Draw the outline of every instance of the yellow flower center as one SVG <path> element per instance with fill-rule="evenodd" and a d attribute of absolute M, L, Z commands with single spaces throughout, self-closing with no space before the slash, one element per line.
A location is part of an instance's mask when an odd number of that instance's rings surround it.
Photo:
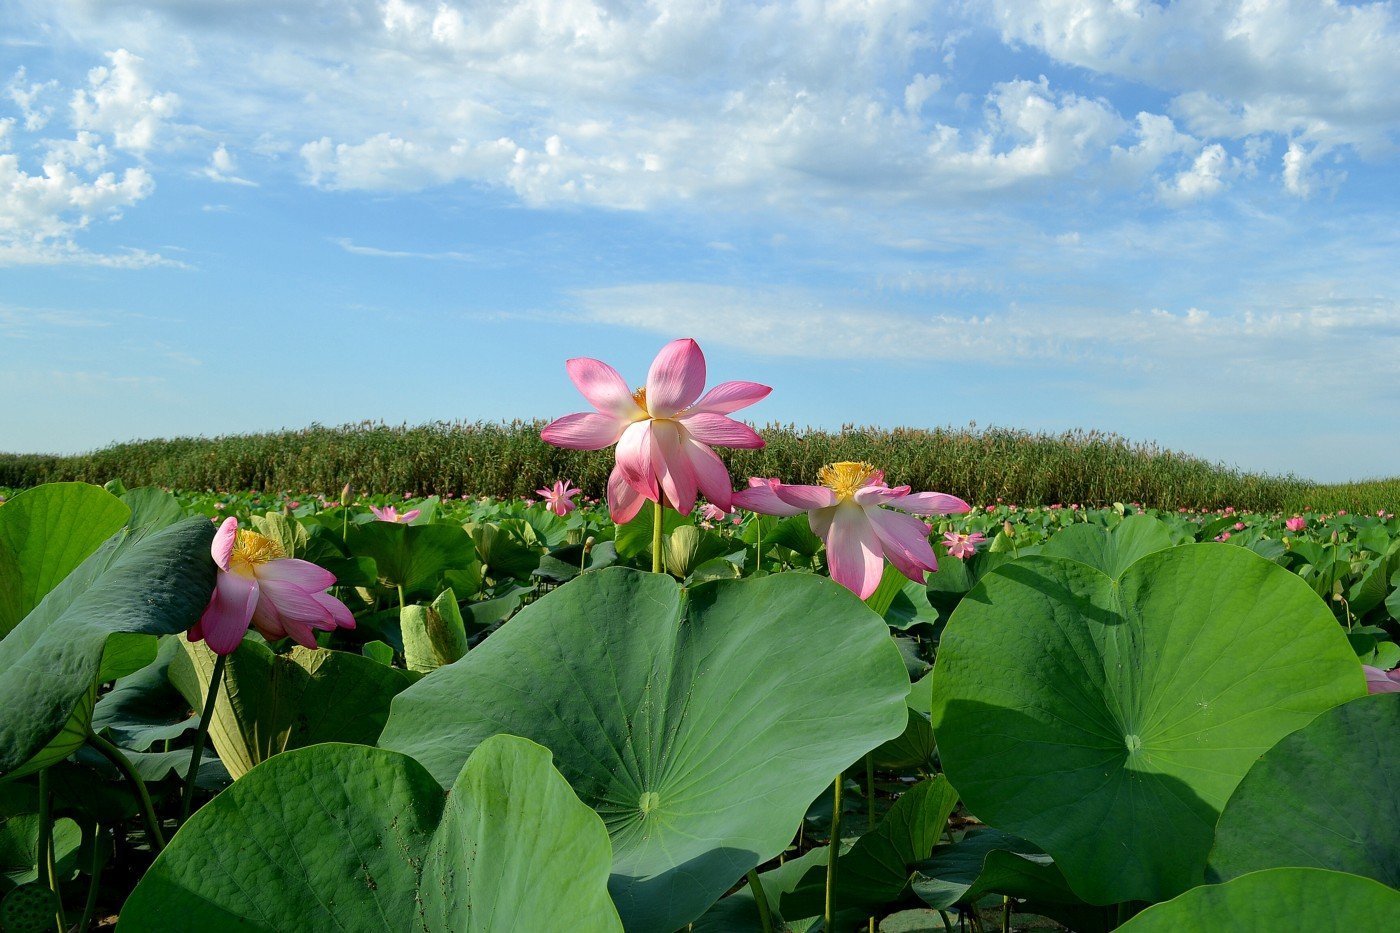
<path fill-rule="evenodd" d="M 858 462 L 844 461 L 822 467 L 818 473 L 818 481 L 835 492 L 839 501 L 845 501 L 851 498 L 878 470 L 869 462 Z"/>
<path fill-rule="evenodd" d="M 257 565 L 286 557 L 285 550 L 274 540 L 257 532 L 239 529 L 230 559 L 230 569 L 245 576 L 252 576 Z"/>
<path fill-rule="evenodd" d="M 647 394 L 645 386 L 636 389 L 633 394 L 634 401 L 643 411 L 647 411 Z"/>

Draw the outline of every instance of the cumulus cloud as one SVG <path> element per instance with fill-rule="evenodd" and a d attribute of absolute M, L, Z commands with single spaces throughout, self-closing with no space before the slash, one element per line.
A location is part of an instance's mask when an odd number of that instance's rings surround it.
<path fill-rule="evenodd" d="M 238 167 L 236 159 L 228 150 L 225 144 L 220 143 L 210 156 L 209 162 L 203 170 L 202 175 L 216 182 L 251 187 L 257 187 L 257 182 L 238 176 Z"/>

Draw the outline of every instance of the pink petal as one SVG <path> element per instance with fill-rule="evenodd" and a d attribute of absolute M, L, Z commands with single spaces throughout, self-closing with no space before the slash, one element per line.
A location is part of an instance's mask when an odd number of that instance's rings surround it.
<path fill-rule="evenodd" d="M 864 509 L 852 504 L 836 508 L 826 541 L 828 566 L 832 580 L 853 591 L 862 599 L 869 597 L 879 585 L 883 572 L 884 559 L 880 543 Z"/>
<path fill-rule="evenodd" d="M 230 516 L 223 521 L 216 533 L 211 546 L 211 553 L 216 564 L 220 570 L 228 571 L 230 558 L 236 541 L 238 522 L 235 517 Z"/>
<path fill-rule="evenodd" d="M 610 517 L 615 524 L 625 524 L 636 516 L 647 499 L 627 482 L 620 465 L 615 465 L 610 475 L 607 486 L 607 498 Z"/>
<path fill-rule="evenodd" d="M 624 421 L 630 421 L 645 415 L 636 402 L 626 382 L 615 368 L 599 360 L 588 358 L 572 358 L 565 363 L 570 378 L 581 393 L 598 411 Z"/>
<path fill-rule="evenodd" d="M 309 625 L 299 621 L 284 617 L 282 621 L 287 634 L 299 645 L 313 650 L 319 647 L 313 631 Z"/>
<path fill-rule="evenodd" d="M 652 435 L 654 422 L 648 420 L 634 423 L 624 431 L 617 445 L 616 462 L 623 475 L 634 489 L 654 502 L 659 496 L 657 481 L 657 471 L 654 461 L 655 447 Z"/>
<path fill-rule="evenodd" d="M 646 386 L 647 409 L 653 418 L 670 418 L 685 409 L 697 399 L 703 389 L 706 376 L 706 366 L 703 354 L 695 341 L 689 338 L 682 338 L 669 343 L 658 353 L 649 370 Z"/>
<path fill-rule="evenodd" d="M 806 511 L 830 507 L 837 504 L 836 494 L 826 486 L 819 486 L 774 483 L 772 488 L 778 497 L 788 504 Z"/>
<path fill-rule="evenodd" d="M 716 413 L 701 412 L 684 416 L 678 421 L 690 435 L 701 443 L 724 447 L 754 449 L 765 446 L 763 439 L 749 426 L 724 415 Z"/>
<path fill-rule="evenodd" d="M 349 608 L 345 606 L 343 602 L 326 593 L 316 593 L 311 596 L 325 609 L 329 612 L 333 622 L 337 627 L 345 629 L 354 629 L 356 625 L 355 619 Z"/>
<path fill-rule="evenodd" d="M 872 482 L 856 490 L 852 498 L 856 503 L 863 506 L 882 505 L 889 505 L 899 508 L 898 502 L 909 495 L 911 487 L 906 485 L 892 488 L 881 482 Z"/>
<path fill-rule="evenodd" d="M 269 561 L 257 567 L 255 572 L 260 582 L 273 581 L 295 585 L 299 589 L 311 592 L 323 591 L 336 583 L 336 579 L 334 575 L 315 564 L 303 560 L 291 558 L 282 558 Z"/>
<path fill-rule="evenodd" d="M 286 637 L 287 633 L 282 620 L 275 607 L 270 600 L 260 598 L 252 618 L 252 624 L 268 641 L 274 641 Z"/>
<path fill-rule="evenodd" d="M 971 508 L 967 502 L 955 496 L 936 492 L 922 492 L 908 495 L 887 504 L 895 508 L 918 515 L 957 514 L 968 512 Z"/>
<path fill-rule="evenodd" d="M 707 446 L 692 439 L 682 437 L 682 449 L 688 460 L 700 492 L 713 504 L 727 513 L 731 507 L 732 488 L 728 470 L 721 459 Z"/>
<path fill-rule="evenodd" d="M 312 593 L 295 584 L 278 580 L 262 579 L 259 582 L 262 593 L 262 599 L 269 602 L 275 607 L 277 615 L 284 625 L 290 620 L 306 624 L 331 620 L 330 611 L 314 599 Z"/>
<path fill-rule="evenodd" d="M 752 382 L 738 381 L 729 381 L 717 385 L 711 389 L 689 409 L 693 412 L 710 412 L 720 414 L 727 414 L 756 403 L 766 397 L 771 391 L 770 387 Z"/>
<path fill-rule="evenodd" d="M 215 590 L 207 607 L 200 620 L 200 631 L 211 650 L 220 655 L 227 655 L 237 648 L 246 632 L 259 600 L 259 583 L 237 574 L 224 572 L 218 574 Z"/>
<path fill-rule="evenodd" d="M 1370 665 L 1363 665 L 1368 694 L 1395 693 L 1400 693 L 1400 679 L 1395 679 L 1397 671 L 1386 672 Z"/>
<path fill-rule="evenodd" d="M 813 534 L 824 541 L 828 538 L 834 517 L 837 510 L 837 506 L 831 506 L 807 512 L 809 528 Z"/>
<path fill-rule="evenodd" d="M 788 504 L 778 497 L 771 484 L 779 482 L 775 479 L 755 478 L 749 478 L 747 489 L 731 494 L 731 506 L 762 514 L 787 517 L 805 511 L 802 507 Z"/>
<path fill-rule="evenodd" d="M 595 412 L 586 412 L 567 415 L 553 421 L 541 431 L 541 438 L 552 445 L 569 449 L 584 450 L 596 450 L 605 448 L 617 442 L 631 422 L 613 415 Z"/>
<path fill-rule="evenodd" d="M 866 514 L 883 548 L 884 554 L 899 571 L 914 582 L 925 583 L 925 573 L 937 570 L 936 557 L 928 540 L 929 527 L 922 521 L 911 516 L 873 506 L 866 509 Z"/>
<path fill-rule="evenodd" d="M 698 490 L 698 479 L 689 457 L 683 449 L 681 431 L 673 421 L 653 421 L 651 433 L 653 445 L 652 463 L 660 489 L 668 504 L 684 515 L 689 515 L 694 508 Z"/>
<path fill-rule="evenodd" d="M 399 516 L 398 521 L 402 523 L 410 523 L 421 514 L 421 509 L 413 509 Z"/>

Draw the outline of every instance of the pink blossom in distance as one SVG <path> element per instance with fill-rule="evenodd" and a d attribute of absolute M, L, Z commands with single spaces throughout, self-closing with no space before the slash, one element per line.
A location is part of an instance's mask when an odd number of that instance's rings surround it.
<path fill-rule="evenodd" d="M 1300 532 L 1306 529 L 1307 522 L 1305 518 L 1299 516 L 1295 516 L 1286 520 L 1284 524 L 1287 530 L 1291 532 Z"/>
<path fill-rule="evenodd" d="M 925 572 L 937 570 L 937 562 L 928 538 L 930 527 L 916 516 L 970 512 L 970 505 L 957 497 L 935 492 L 912 493 L 909 486 L 889 487 L 884 481 L 883 472 L 864 462 L 838 462 L 822 468 L 817 476 L 821 485 L 794 485 L 767 478 L 751 478 L 748 488 L 732 495 L 733 504 L 748 511 L 784 516 L 806 512 L 811 530 L 826 543 L 828 565 L 832 579 L 865 599 L 878 588 L 886 558 L 912 581 L 923 582 Z"/>
<path fill-rule="evenodd" d="M 975 532 L 968 534 L 949 531 L 944 534 L 943 541 L 946 550 L 949 556 L 960 560 L 973 556 L 978 546 L 986 541 L 985 536 L 982 532 Z"/>
<path fill-rule="evenodd" d="M 727 415 L 764 399 L 772 389 L 756 383 L 736 381 L 721 383 L 702 395 L 707 371 L 704 356 L 694 339 L 682 338 L 665 345 L 652 362 L 644 387 L 632 391 L 614 367 L 589 357 L 569 359 L 566 365 L 571 380 L 596 410 L 567 415 L 548 424 L 540 434 L 544 441 L 568 449 L 597 450 L 617 444 L 616 461 L 607 485 L 609 513 L 615 523 L 623 523 L 635 517 L 645 501 L 661 502 L 688 516 L 693 510 L 699 493 L 724 510 L 730 507 L 731 488 L 728 470 L 710 447 L 761 448 L 765 443 L 751 428 Z"/>
<path fill-rule="evenodd" d="M 287 637 L 308 648 L 317 648 L 314 630 L 354 629 L 354 617 L 344 603 L 324 592 L 337 581 L 333 574 L 310 562 L 286 557 L 279 543 L 252 530 L 239 530 L 237 518 L 227 517 L 221 525 L 210 548 L 218 570 L 215 590 L 200 620 L 189 630 L 190 641 L 204 640 L 215 654 L 226 655 L 236 650 L 251 623 L 269 641 Z"/>
<path fill-rule="evenodd" d="M 369 506 L 370 510 L 377 520 L 393 523 L 410 523 L 421 514 L 421 509 L 413 509 L 400 514 L 394 505 L 382 507 Z"/>
<path fill-rule="evenodd" d="M 557 480 L 552 487 L 535 490 L 543 499 L 547 508 L 559 516 L 565 516 L 577 508 L 576 503 L 572 500 L 581 493 L 581 489 L 575 487 L 567 480 Z"/>
<path fill-rule="evenodd" d="M 1392 693 L 1400 693 L 1400 668 L 1388 672 L 1369 665 L 1363 665 L 1367 687 L 1369 694 Z"/>

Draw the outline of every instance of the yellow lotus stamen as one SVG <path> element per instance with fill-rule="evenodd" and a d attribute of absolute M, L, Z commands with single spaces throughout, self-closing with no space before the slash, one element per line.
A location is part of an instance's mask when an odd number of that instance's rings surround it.
<path fill-rule="evenodd" d="M 822 467 L 818 472 L 818 481 L 832 490 L 840 501 L 845 501 L 851 498 L 877 471 L 876 467 L 867 462 L 842 461 Z"/>
<path fill-rule="evenodd" d="M 278 542 L 257 532 L 241 529 L 237 533 L 233 550 L 230 559 L 230 570 L 250 572 L 258 565 L 277 559 L 285 558 L 286 554 Z"/>
<path fill-rule="evenodd" d="M 645 386 L 635 389 L 633 397 L 637 405 L 645 411 L 647 410 L 647 392 Z"/>

